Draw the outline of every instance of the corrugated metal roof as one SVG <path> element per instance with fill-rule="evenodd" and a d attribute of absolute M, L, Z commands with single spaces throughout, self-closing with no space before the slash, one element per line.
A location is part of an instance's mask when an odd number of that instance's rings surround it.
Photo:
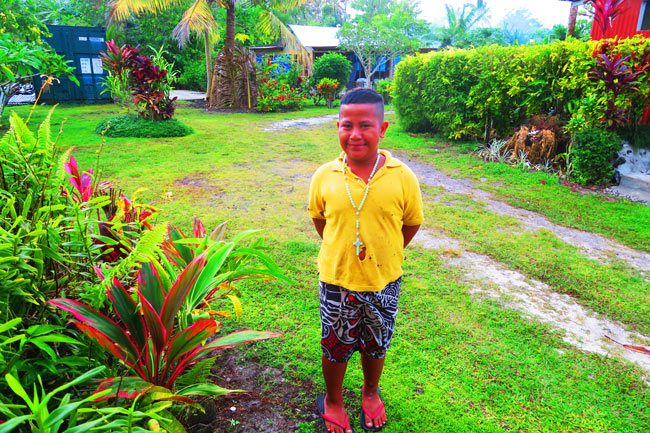
<path fill-rule="evenodd" d="M 624 9 L 620 16 L 619 16 L 612 21 L 612 25 L 607 31 L 604 36 L 602 30 L 598 23 L 594 22 L 591 35 L 593 39 L 600 39 L 604 37 L 611 38 L 617 36 L 623 38 L 630 37 L 636 34 L 641 34 L 647 37 L 650 37 L 650 31 L 638 31 L 639 17 L 642 4 L 642 0 L 627 0 L 625 4 Z"/>
<path fill-rule="evenodd" d="M 338 27 L 324 27 L 316 26 L 294 25 L 289 25 L 290 28 L 299 40 L 302 45 L 306 47 L 320 48 L 331 47 L 338 47 L 339 43 L 337 32 L 341 29 Z"/>

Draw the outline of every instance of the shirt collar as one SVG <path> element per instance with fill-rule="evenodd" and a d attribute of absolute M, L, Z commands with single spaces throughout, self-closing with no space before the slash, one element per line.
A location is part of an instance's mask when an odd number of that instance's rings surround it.
<path fill-rule="evenodd" d="M 398 167 L 402 165 L 401 161 L 393 157 L 389 151 L 383 149 L 379 149 L 379 153 L 385 156 L 386 160 L 384 166 L 389 168 Z M 339 163 L 333 165 L 332 170 L 335 171 L 342 172 L 342 163 L 345 153 L 342 151 L 336 161 Z"/>

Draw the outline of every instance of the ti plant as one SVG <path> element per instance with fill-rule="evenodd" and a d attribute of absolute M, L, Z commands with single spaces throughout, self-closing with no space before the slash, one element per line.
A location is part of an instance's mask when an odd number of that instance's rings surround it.
<path fill-rule="evenodd" d="M 282 273 L 281 269 L 267 256 L 263 253 L 257 244 L 249 247 L 240 246 L 240 241 L 260 231 L 250 230 L 239 233 L 229 242 L 225 242 L 226 223 L 220 224 L 208 234 L 202 222 L 195 217 L 193 227 L 193 238 L 187 236 L 179 229 L 173 225 L 168 226 L 167 240 L 162 244 L 165 267 L 171 275 L 178 273 L 200 254 L 205 253 L 207 260 L 206 270 L 202 273 L 187 297 L 180 312 L 181 323 L 191 323 L 198 317 L 204 317 L 206 313 L 199 307 L 209 307 L 216 298 L 229 298 L 233 304 L 238 317 L 242 312 L 238 298 L 233 293 L 234 283 L 243 279 L 254 278 L 278 279 L 290 282 Z"/>
<path fill-rule="evenodd" d="M 629 115 L 629 110 L 619 106 L 619 97 L 623 96 L 627 94 L 640 91 L 638 87 L 640 76 L 646 71 L 643 69 L 636 71 L 627 64 L 631 57 L 630 55 L 624 57 L 619 53 L 607 54 L 603 53 L 598 55 L 595 68 L 590 72 L 589 77 L 595 81 L 599 81 L 603 83 L 606 91 L 606 100 L 607 104 L 603 119 L 607 124 L 608 127 L 615 127 L 615 128 L 627 126 L 630 122 Z"/>
<path fill-rule="evenodd" d="M 176 381 L 187 369 L 217 350 L 248 342 L 276 337 L 281 334 L 265 331 L 242 330 L 220 337 L 207 340 L 219 331 L 221 324 L 212 318 L 193 314 L 195 309 L 225 282 L 250 275 L 252 271 L 243 257 L 250 256 L 267 259 L 253 248 L 236 248 L 236 242 L 215 241 L 224 230 L 220 225 L 211 235 L 203 238 L 188 239 L 177 229 L 170 225 L 169 238 L 164 248 L 171 259 L 154 260 L 142 264 L 137 276 L 136 287 L 130 292 L 115 278 L 106 293 L 116 316 L 111 318 L 78 301 L 62 298 L 51 300 L 50 304 L 72 314 L 76 326 L 122 362 L 133 373 L 154 388 L 138 386 L 120 396 L 133 398 L 149 390 L 160 391 L 160 387 L 173 391 Z M 229 391 L 213 385 L 200 384 L 177 392 L 178 397 L 200 393 L 222 394 Z M 111 378 L 103 385 L 112 387 L 119 383 L 133 384 L 133 378 Z M 282 276 L 275 267 L 256 270 L 256 275 Z M 194 226 L 198 234 L 206 235 L 198 219 Z M 225 263 L 231 263 L 225 272 L 220 272 Z"/>

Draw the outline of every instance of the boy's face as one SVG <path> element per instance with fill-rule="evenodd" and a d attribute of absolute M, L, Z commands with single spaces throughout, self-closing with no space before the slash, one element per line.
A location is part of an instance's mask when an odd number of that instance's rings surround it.
<path fill-rule="evenodd" d="M 375 104 L 365 103 L 360 104 L 345 104 L 340 107 L 339 120 L 337 123 L 340 146 L 346 154 L 348 160 L 354 163 L 362 165 L 369 164 L 374 164 L 380 139 L 384 137 L 388 126 L 388 122 L 384 121 L 381 115 L 381 107 Z"/>

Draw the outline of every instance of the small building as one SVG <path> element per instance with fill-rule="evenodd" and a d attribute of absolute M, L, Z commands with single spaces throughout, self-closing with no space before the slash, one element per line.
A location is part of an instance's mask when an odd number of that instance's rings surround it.
<path fill-rule="evenodd" d="M 339 47 L 340 43 L 337 34 L 341 27 L 308 26 L 304 25 L 288 25 L 289 29 L 295 36 L 300 45 L 300 49 L 305 51 L 310 57 L 309 65 L 305 72 L 307 75 L 311 75 L 314 60 L 326 53 L 331 52 L 338 52 L 344 55 L 352 64 L 352 70 L 348 83 L 348 87 L 354 86 L 357 81 L 365 78 L 365 71 L 353 52 L 347 51 L 342 51 Z M 291 53 L 295 55 L 295 50 L 280 44 L 275 45 L 251 47 L 252 51 L 258 55 L 287 54 Z M 393 74 L 387 65 L 390 62 L 384 62 L 373 75 L 373 80 L 387 78 Z M 390 66 L 394 69 L 398 61 Z"/>
<path fill-rule="evenodd" d="M 80 84 L 79 86 L 65 77 L 59 77 L 59 82 L 54 84 L 42 95 L 41 100 L 45 102 L 91 102 L 110 101 L 112 97 L 107 93 L 102 94 L 103 82 L 107 74 L 103 69 L 99 53 L 106 50 L 105 37 L 105 29 L 98 27 L 85 27 L 52 25 L 47 27 L 52 36 L 44 39 L 52 48 L 75 68 L 74 74 Z"/>

